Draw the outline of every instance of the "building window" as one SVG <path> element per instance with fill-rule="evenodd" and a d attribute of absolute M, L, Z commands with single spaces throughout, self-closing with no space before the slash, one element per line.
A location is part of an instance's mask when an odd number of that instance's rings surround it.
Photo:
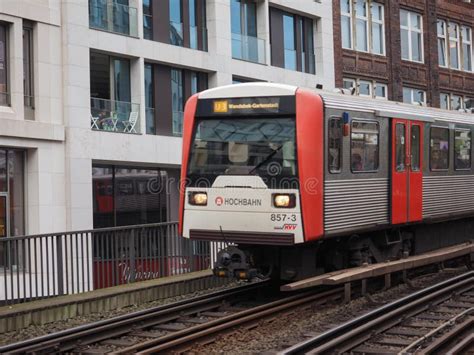
<path fill-rule="evenodd" d="M 464 108 L 464 101 L 462 96 L 452 94 L 451 96 L 450 105 L 450 109 L 453 110 L 460 110 Z"/>
<path fill-rule="evenodd" d="M 6 149 L 0 148 L 0 238 L 25 235 L 25 215 L 24 211 L 25 197 L 24 191 L 25 179 L 25 155 L 23 151 Z M 21 257 L 21 255 L 7 252 L 5 243 L 0 243 L 0 267 L 15 264 L 15 261 L 11 259 Z"/>
<path fill-rule="evenodd" d="M 438 44 L 438 49 L 439 65 L 443 67 L 447 67 L 447 61 L 448 63 L 446 46 L 447 40 L 447 35 L 446 22 L 442 20 L 438 20 L 437 22 Z"/>
<path fill-rule="evenodd" d="M 467 108 L 466 102 L 468 101 L 468 98 L 460 95 L 447 93 L 440 93 L 440 108 L 448 110 L 463 110 Z"/>
<path fill-rule="evenodd" d="M 462 57 L 463 67 L 462 65 L 463 70 L 468 71 L 472 71 L 473 69 L 472 63 L 473 59 L 472 42 L 472 32 L 471 28 L 465 26 L 461 26 L 462 49 Z"/>
<path fill-rule="evenodd" d="M 120 226 L 167 222 L 167 189 L 165 188 L 167 179 L 167 172 L 162 170 L 142 167 L 136 167 L 106 166 L 94 165 L 92 169 L 93 203 L 93 218 L 94 228 L 102 228 Z"/>
<path fill-rule="evenodd" d="M 457 24 L 450 22 L 448 27 L 449 39 L 449 50 L 450 68 L 455 69 L 460 69 L 460 65 L 459 61 L 460 55 L 460 48 L 459 44 L 460 40 L 459 26 Z"/>
<path fill-rule="evenodd" d="M 154 65 L 147 63 L 145 65 L 145 100 L 146 122 L 146 134 L 155 134 L 156 130 L 155 118 L 154 101 Z"/>
<path fill-rule="evenodd" d="M 378 122 L 374 122 L 353 120 L 351 130 L 351 166 L 352 172 L 374 172 L 378 170 L 379 164 L 379 126 Z"/>
<path fill-rule="evenodd" d="M 353 6 L 353 1 L 349 0 L 340 0 L 341 16 L 341 25 L 342 47 L 349 49 L 356 49 L 357 51 L 368 52 L 385 56 L 384 5 L 370 0 L 356 0 Z M 353 25 L 355 22 L 355 28 Z"/>
<path fill-rule="evenodd" d="M 332 173 L 337 173 L 341 171 L 341 158 L 343 139 L 342 120 L 339 116 L 335 118 L 330 118 L 328 124 L 328 139 L 329 143 L 328 152 L 328 157 L 329 171 Z"/>
<path fill-rule="evenodd" d="M 404 87 L 403 90 L 403 102 L 406 103 L 422 105 L 426 105 L 426 92 L 422 90 Z"/>
<path fill-rule="evenodd" d="M 144 39 L 147 39 L 152 40 L 153 38 L 153 25 L 152 0 L 143 0 L 143 25 Z"/>
<path fill-rule="evenodd" d="M 25 119 L 34 119 L 34 92 L 33 69 L 33 27 L 29 24 L 23 26 L 23 79 L 24 97 L 25 115 Z"/>
<path fill-rule="evenodd" d="M 9 56 L 8 49 L 7 33 L 8 31 L 7 24 L 0 23 L 0 105 L 4 106 L 8 106 L 10 103 L 8 88 L 9 90 L 8 83 L 8 54 Z"/>
<path fill-rule="evenodd" d="M 184 101 L 183 78 L 183 74 L 182 70 L 178 69 L 171 69 L 171 84 L 172 106 L 172 133 L 175 135 L 181 135 L 183 127 L 184 107 Z"/>
<path fill-rule="evenodd" d="M 400 10 L 401 37 L 402 59 L 417 62 L 424 62 L 423 51 L 423 17 L 419 14 L 405 10 Z"/>
<path fill-rule="evenodd" d="M 368 97 L 379 99 L 388 99 L 388 89 L 387 85 L 380 82 L 357 79 L 343 78 L 343 88 L 350 90 L 352 95 L 353 94 Z"/>
<path fill-rule="evenodd" d="M 468 129 L 455 129 L 455 170 L 471 170 L 471 131 Z"/>
<path fill-rule="evenodd" d="M 449 129 L 440 127 L 431 127 L 430 148 L 430 162 L 431 170 L 448 170 L 449 166 Z"/>
<path fill-rule="evenodd" d="M 352 20 L 352 0 L 340 0 L 341 18 L 341 27 L 342 43 L 342 47 L 348 49 L 353 49 L 352 42 L 352 27 L 353 29 Z"/>
<path fill-rule="evenodd" d="M 450 95 L 445 93 L 440 93 L 440 108 L 448 110 L 450 109 Z"/>
<path fill-rule="evenodd" d="M 89 0 L 89 27 L 119 34 L 137 37 L 138 35 L 137 18 L 138 12 L 136 8 L 129 6 L 129 0 Z"/>
<path fill-rule="evenodd" d="M 284 66 L 286 69 L 295 70 L 297 69 L 296 49 L 295 26 L 294 16 L 290 15 L 283 15 L 283 22 L 284 44 Z"/>
<path fill-rule="evenodd" d="M 170 28 L 170 43 L 179 46 L 183 46 L 184 41 L 183 32 L 183 26 L 182 11 L 181 0 L 169 0 L 169 4 Z"/>

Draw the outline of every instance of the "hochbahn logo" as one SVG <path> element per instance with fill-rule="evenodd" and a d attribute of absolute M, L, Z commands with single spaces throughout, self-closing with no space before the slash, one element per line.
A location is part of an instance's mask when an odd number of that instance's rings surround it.
<path fill-rule="evenodd" d="M 238 198 L 224 198 L 219 196 L 215 198 L 215 204 L 218 206 L 226 205 L 227 206 L 232 206 L 257 207 L 262 206 L 262 200 L 260 199 Z"/>

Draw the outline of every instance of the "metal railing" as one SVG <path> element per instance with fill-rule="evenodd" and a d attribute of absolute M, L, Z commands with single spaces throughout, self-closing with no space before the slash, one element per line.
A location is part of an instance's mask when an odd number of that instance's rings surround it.
<path fill-rule="evenodd" d="M 126 35 L 136 37 L 138 36 L 138 13 L 136 8 L 120 4 L 110 0 L 89 0 L 89 26 L 93 28 Z"/>
<path fill-rule="evenodd" d="M 239 59 L 253 62 L 263 64 L 265 63 L 265 41 L 266 40 L 251 36 L 247 36 L 240 34 L 236 33 L 232 33 L 232 58 Z"/>
<path fill-rule="evenodd" d="M 183 111 L 173 111 L 172 114 L 172 127 L 173 135 L 177 136 L 181 136 L 183 131 L 183 127 L 184 113 Z"/>
<path fill-rule="evenodd" d="M 177 236 L 177 222 L 163 223 L 37 235 L 0 238 L 0 304 L 9 304 L 56 296 L 86 292 L 92 290 L 208 269 L 219 248 L 225 245 L 201 241 L 191 240 Z"/>
<path fill-rule="evenodd" d="M 98 130 L 125 133 L 141 133 L 140 126 L 140 121 L 139 117 L 140 105 L 134 103 L 96 98 L 91 98 L 91 128 L 94 130 Z"/>

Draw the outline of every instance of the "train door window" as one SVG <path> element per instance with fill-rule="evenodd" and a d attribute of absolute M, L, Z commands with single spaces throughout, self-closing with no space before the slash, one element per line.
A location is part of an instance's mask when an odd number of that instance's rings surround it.
<path fill-rule="evenodd" d="M 455 170 L 470 170 L 471 166 L 471 131 L 467 129 L 455 129 Z"/>
<path fill-rule="evenodd" d="M 330 118 L 328 125 L 328 155 L 329 171 L 332 173 L 339 173 L 341 170 L 341 161 L 342 141 L 343 137 L 342 132 L 342 119 L 338 117 L 336 118 Z"/>
<path fill-rule="evenodd" d="M 379 165 L 379 126 L 378 122 L 353 120 L 351 130 L 351 166 L 352 172 L 377 172 Z"/>
<path fill-rule="evenodd" d="M 406 139 L 405 134 L 406 129 L 405 124 L 399 123 L 397 123 L 396 126 L 396 148 L 395 146 L 396 152 L 396 171 L 399 172 L 405 171 L 406 149 L 405 143 Z"/>
<path fill-rule="evenodd" d="M 416 125 L 412 125 L 411 130 L 411 145 L 410 143 L 411 151 L 411 170 L 414 171 L 420 171 L 420 126 Z"/>
<path fill-rule="evenodd" d="M 449 129 L 440 127 L 431 127 L 430 148 L 430 165 L 432 171 L 448 170 L 449 166 Z"/>

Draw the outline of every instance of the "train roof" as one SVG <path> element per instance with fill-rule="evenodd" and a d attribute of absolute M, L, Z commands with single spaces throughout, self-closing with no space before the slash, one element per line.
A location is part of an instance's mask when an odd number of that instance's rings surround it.
<path fill-rule="evenodd" d="M 457 123 L 474 124 L 474 114 L 416 105 L 379 99 L 370 98 L 331 92 L 323 90 L 309 89 L 320 95 L 325 103 L 326 108 L 330 108 L 355 111 L 372 113 L 384 117 L 399 118 L 431 122 L 438 121 Z M 199 99 L 208 99 L 240 97 L 277 96 L 290 96 L 294 95 L 299 87 L 281 84 L 260 82 L 249 83 L 235 84 L 214 88 L 204 91 L 199 94 Z"/>

